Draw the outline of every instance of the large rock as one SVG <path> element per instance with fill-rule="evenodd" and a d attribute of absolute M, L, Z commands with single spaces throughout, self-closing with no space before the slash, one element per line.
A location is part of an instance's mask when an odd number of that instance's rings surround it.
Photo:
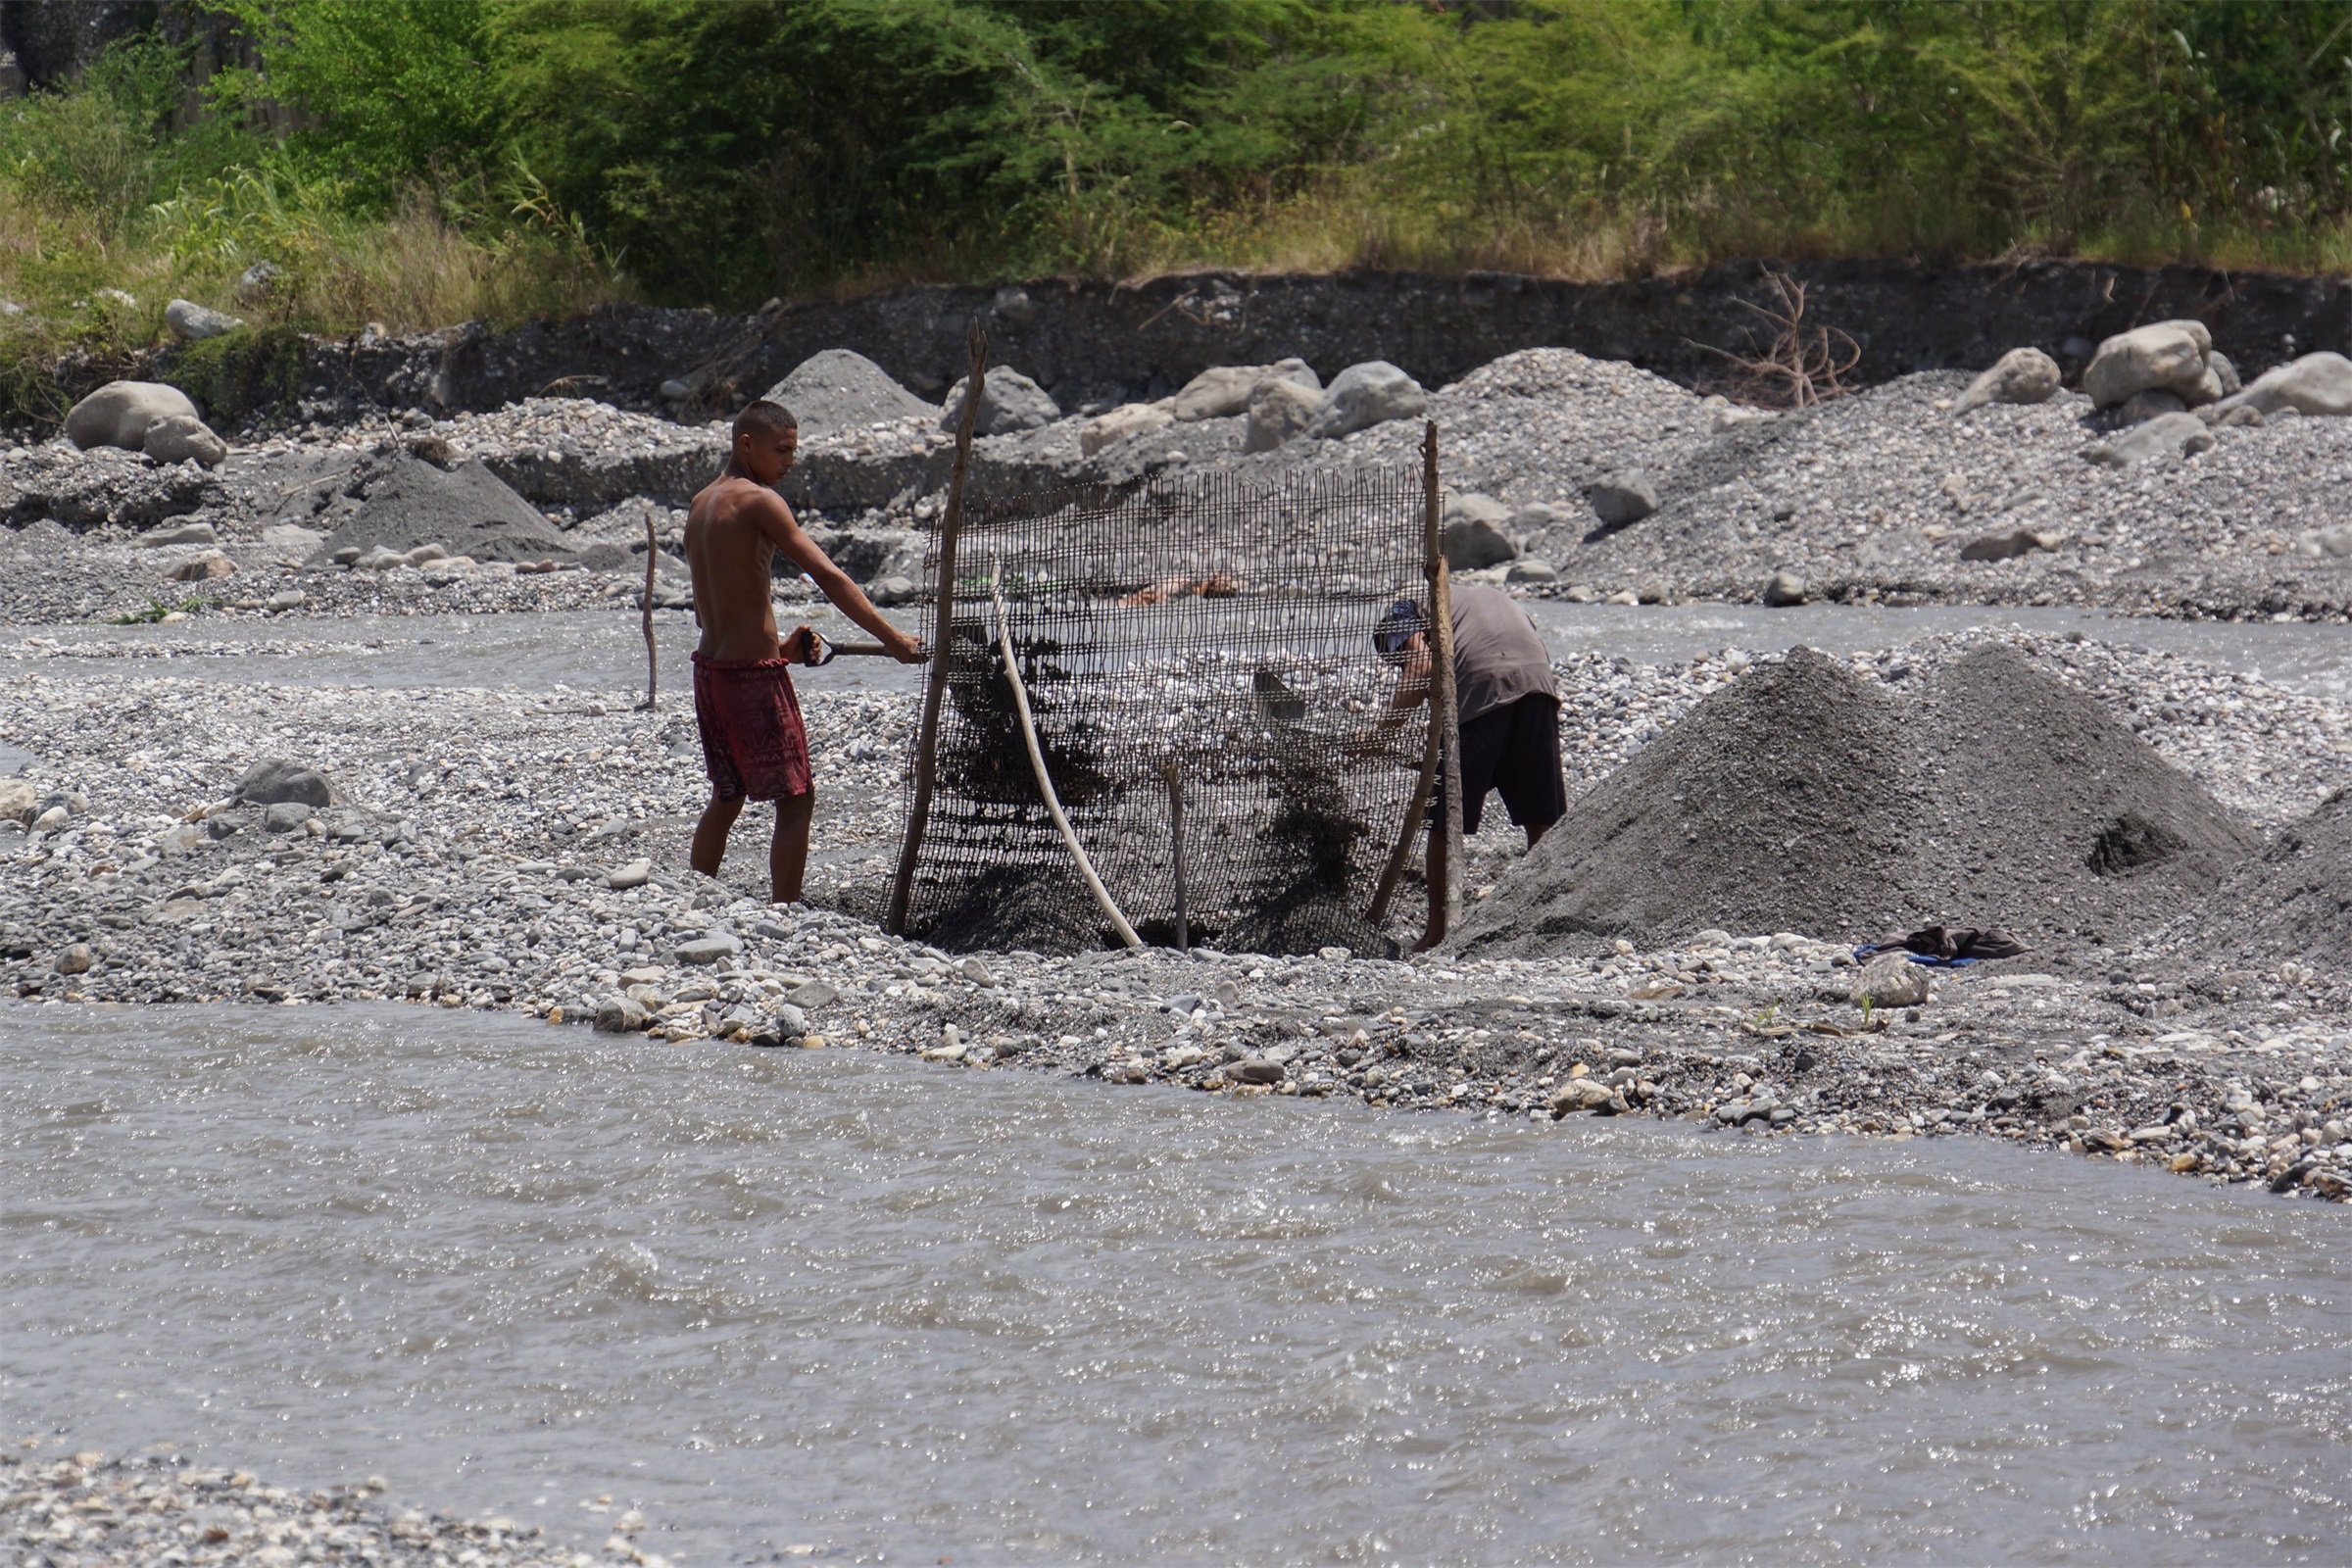
<path fill-rule="evenodd" d="M 173 299 L 167 306 L 165 318 L 168 328 L 182 341 L 193 342 L 222 335 L 245 326 L 243 319 L 183 299 Z"/>
<path fill-rule="evenodd" d="M 2140 423 L 2106 441 L 2082 449 L 2084 459 L 2107 466 L 2124 467 L 2152 459 L 2178 457 L 2207 451 L 2215 445 L 2215 435 L 2195 414 L 2167 412 Z"/>
<path fill-rule="evenodd" d="M 1906 954 L 1888 953 L 1874 957 L 1857 976 L 1849 994 L 1853 1003 L 1880 1008 L 1914 1006 L 1927 1002 L 1929 994 L 1929 981 L 1924 966 L 1913 963 Z"/>
<path fill-rule="evenodd" d="M 1318 415 L 1322 400 L 1320 392 L 1288 378 L 1269 378 L 1258 382 L 1250 395 L 1243 446 L 1245 454 L 1271 451 L 1306 431 Z"/>
<path fill-rule="evenodd" d="M 2201 321 L 2170 320 L 2135 328 L 2103 340 L 2084 372 L 2082 386 L 2098 409 L 2118 408 L 2137 392 L 2159 388 L 2174 391 L 2185 400 L 2211 401 L 2200 397 L 2209 370 L 2210 333 Z"/>
<path fill-rule="evenodd" d="M 67 415 L 64 433 L 74 446 L 85 451 L 98 446 L 112 446 L 134 452 L 143 451 L 149 426 L 157 420 L 175 416 L 198 420 L 199 413 L 192 401 L 178 388 L 160 383 L 120 380 L 105 384 L 76 403 Z"/>
<path fill-rule="evenodd" d="M 1080 432 L 1079 443 L 1082 455 L 1091 458 L 1110 446 L 1133 437 L 1152 433 L 1168 427 L 1176 418 L 1168 409 L 1157 404 L 1128 404 L 1115 409 L 1090 421 Z"/>
<path fill-rule="evenodd" d="M 208 468 L 219 466 L 229 455 L 226 443 L 205 423 L 192 416 L 171 416 L 151 421 L 145 431 L 143 450 L 148 457 L 160 463 L 195 462 Z"/>
<path fill-rule="evenodd" d="M 983 436 L 1015 433 L 1052 423 L 1060 417 L 1060 409 L 1033 379 L 1004 366 L 989 368 L 983 382 L 974 434 Z M 968 376 L 960 378 L 949 389 L 939 415 L 940 428 L 953 432 L 958 424 Z"/>
<path fill-rule="evenodd" d="M 1477 570 L 1507 563 L 1517 558 L 1520 550 L 1505 529 L 1511 510 L 1493 498 L 1477 493 L 1460 493 L 1446 497 L 1442 514 L 1441 548 L 1448 566 L 1457 571 Z"/>
<path fill-rule="evenodd" d="M 2236 395 L 2224 401 L 2224 410 L 2247 406 L 2266 416 L 2290 408 L 2306 416 L 2340 416 L 2352 414 L 2352 360 L 2333 352 L 2313 353 L 2263 373 Z"/>
<path fill-rule="evenodd" d="M 1269 366 L 1216 367 L 1202 371 L 1175 395 L 1172 416 L 1181 422 L 1244 415 L 1257 386 L 1270 379 L 1288 380 L 1319 394 L 1321 381 L 1301 359 L 1290 358 Z"/>
<path fill-rule="evenodd" d="M 902 386 L 874 362 L 853 351 L 830 348 L 808 357 L 766 392 L 765 399 L 785 406 L 795 415 L 804 441 L 880 422 L 910 418 L 938 419 L 941 410 Z"/>
<path fill-rule="evenodd" d="M 1388 420 L 1417 416 L 1426 412 L 1429 400 L 1420 384 L 1396 366 L 1382 360 L 1351 366 L 1335 377 L 1323 394 L 1319 410 L 1307 432 L 1319 438 L 1338 439 Z"/>
<path fill-rule="evenodd" d="M 183 582 L 202 582 L 221 579 L 233 574 L 236 569 L 233 561 L 219 549 L 209 549 L 173 566 L 168 574 L 172 580 Z"/>
<path fill-rule="evenodd" d="M 1973 381 L 1951 410 L 1955 416 L 1990 403 L 2034 404 L 2045 402 L 2059 390 L 2062 369 L 2042 349 L 2022 346 L 2005 354 Z"/>
<path fill-rule="evenodd" d="M 218 531 L 210 521 L 197 520 L 151 529 L 137 536 L 132 542 L 135 547 L 154 548 L 189 545 L 212 545 L 220 543 Z"/>
<path fill-rule="evenodd" d="M 1658 509 L 1659 499 L 1650 479 L 1638 469 L 1605 475 L 1588 490 L 1588 501 L 1603 529 L 1613 530 L 1631 525 L 1652 514 Z"/>
<path fill-rule="evenodd" d="M 232 792 L 234 799 L 251 805 L 270 806 L 292 803 L 322 808 L 332 804 L 332 792 L 327 780 L 317 770 L 279 757 L 256 761 L 237 782 Z"/>

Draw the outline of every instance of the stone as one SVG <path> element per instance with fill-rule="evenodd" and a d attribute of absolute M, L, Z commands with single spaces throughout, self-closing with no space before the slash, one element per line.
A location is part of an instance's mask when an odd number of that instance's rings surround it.
<path fill-rule="evenodd" d="M 206 467 L 216 467 L 227 458 L 227 444 L 199 419 L 191 416 L 172 416 L 155 419 L 146 428 L 142 449 L 149 458 L 162 464 L 193 461 Z"/>
<path fill-rule="evenodd" d="M 68 824 L 72 813 L 64 804 L 57 804 L 48 807 L 31 820 L 32 830 L 52 833 L 62 831 Z"/>
<path fill-rule="evenodd" d="M 271 595 L 266 602 L 266 608 L 272 612 L 282 612 L 302 608 L 308 603 L 308 595 L 301 589 L 286 589 Z"/>
<path fill-rule="evenodd" d="M 1040 313 L 1036 302 L 1019 285 L 1006 285 L 997 289 L 993 302 L 994 313 L 1018 325 L 1034 324 Z"/>
<path fill-rule="evenodd" d="M 1954 417 L 1990 403 L 2019 404 L 2037 404 L 2048 401 L 2059 389 L 2063 375 L 2057 362 L 2037 347 L 2023 347 L 2011 350 L 1975 378 L 1953 407 Z"/>
<path fill-rule="evenodd" d="M 1554 584 L 1558 579 L 1556 568 L 1548 562 L 1533 556 L 1523 556 L 1512 563 L 1505 575 L 1505 582 L 1530 586 L 1543 586 Z"/>
<path fill-rule="evenodd" d="M 69 946 L 59 955 L 54 964 L 55 972 L 66 975 L 74 975 L 88 972 L 95 960 L 93 951 L 87 944 L 78 942 Z"/>
<path fill-rule="evenodd" d="M 796 1006 L 812 1011 L 828 1005 L 839 996 L 836 986 L 821 980 L 811 980 L 797 987 L 789 995 L 790 1002 Z"/>
<path fill-rule="evenodd" d="M 2268 416 L 2287 408 L 2305 416 L 2337 416 L 2352 415 L 2352 360 L 2331 351 L 2307 355 L 2263 373 L 2224 404 L 2226 408 L 2248 407 Z"/>
<path fill-rule="evenodd" d="M 2153 459 L 2180 457 L 2211 450 L 2217 442 L 2212 430 L 2193 413 L 2169 413 L 2158 416 L 2106 441 L 2084 448 L 2082 455 L 2086 461 L 2119 468 Z"/>
<path fill-rule="evenodd" d="M 2161 388 L 2185 396 L 2195 394 L 2203 385 L 2212 339 L 2203 323 L 2192 320 L 2171 320 L 2143 326 L 2104 339 L 2083 373 L 2082 388 L 2100 410 L 2120 407 L 2137 392 Z"/>
<path fill-rule="evenodd" d="M 2309 532 L 2299 536 L 2295 544 L 2295 554 L 2315 558 L 2352 558 L 2352 524 L 2341 524 L 2330 528 Z"/>
<path fill-rule="evenodd" d="M 992 987 L 998 983 L 985 962 L 976 956 L 963 958 L 956 966 L 957 972 L 969 983 L 984 988 Z"/>
<path fill-rule="evenodd" d="M 167 304 L 165 318 L 168 328 L 183 342 L 195 342 L 219 336 L 242 328 L 246 323 L 242 318 L 220 312 L 184 299 L 174 298 Z"/>
<path fill-rule="evenodd" d="M 1928 1000 L 1929 980 L 1926 967 L 1912 962 L 1905 954 L 1882 954 L 1869 961 L 1856 977 L 1850 995 L 1856 1005 L 1868 1001 L 1874 1008 L 1889 1008 L 1919 1005 Z"/>
<path fill-rule="evenodd" d="M 1167 409 L 1155 404 L 1128 404 L 1115 409 L 1088 422 L 1080 431 L 1079 443 L 1082 454 L 1090 458 L 1122 441 L 1167 428 L 1176 418 Z"/>
<path fill-rule="evenodd" d="M 1762 591 L 1762 602 L 1769 608 L 1787 608 L 1805 604 L 1807 596 L 1807 586 L 1802 578 L 1795 573 L 1784 569 L 1775 572 Z"/>
<path fill-rule="evenodd" d="M 859 430 L 878 422 L 916 418 L 938 420 L 942 410 L 904 387 L 875 362 L 848 349 L 827 349 L 805 359 L 765 393 L 765 400 L 783 405 L 794 414 L 804 442 Z M 680 381 L 680 393 L 670 401 L 682 401 L 702 389 Z"/>
<path fill-rule="evenodd" d="M 983 436 L 1015 433 L 1053 423 L 1061 416 L 1059 408 L 1036 381 L 1007 367 L 991 367 L 983 380 L 974 433 Z M 939 415 L 940 428 L 955 432 L 960 416 L 968 376 L 960 378 L 948 391 Z"/>
<path fill-rule="evenodd" d="M 1389 420 L 1416 416 L 1426 413 L 1428 398 L 1421 385 L 1399 368 L 1381 360 L 1351 366 L 1335 377 L 1323 394 L 1316 415 L 1306 433 L 1318 438 L 1337 439 Z"/>
<path fill-rule="evenodd" d="M 606 879 L 607 887 L 618 891 L 645 886 L 651 879 L 652 865 L 650 860 L 641 858 L 626 862 L 609 872 Z"/>
<path fill-rule="evenodd" d="M 194 403 L 179 389 L 160 383 L 120 380 L 105 384 L 76 403 L 68 414 L 64 433 L 76 448 L 84 450 L 103 445 L 143 452 L 148 426 L 159 419 L 176 416 L 200 418 Z"/>
<path fill-rule="evenodd" d="M 1291 358 L 1268 366 L 1217 367 L 1202 371 L 1176 394 L 1172 409 L 1173 419 L 1184 422 L 1245 415 L 1256 388 L 1270 380 L 1282 380 L 1319 394 L 1322 386 L 1314 371 L 1301 360 Z"/>
<path fill-rule="evenodd" d="M 332 802 L 332 790 L 326 778 L 317 770 L 284 759 L 265 759 L 251 765 L 232 788 L 231 799 L 248 805 L 266 806 L 294 803 L 325 809 Z"/>
<path fill-rule="evenodd" d="M 258 303 L 270 296 L 282 273 L 279 266 L 268 261 L 261 261 L 250 266 L 239 274 L 235 284 L 238 299 L 248 304 Z"/>
<path fill-rule="evenodd" d="M 647 1009 L 634 1000 L 626 998 L 611 999 L 600 1004 L 593 1019 L 595 1032 L 614 1034 L 641 1032 L 650 1026 L 652 1019 Z"/>
<path fill-rule="evenodd" d="M 261 537 L 262 544 L 286 560 L 300 562 L 316 554 L 325 537 L 321 532 L 293 524 L 280 523 L 265 527 Z"/>
<path fill-rule="evenodd" d="M 2242 390 L 2241 378 L 2232 361 L 2217 350 L 2207 354 L 2208 369 L 2212 371 L 2222 396 L 2227 397 L 2235 395 Z"/>
<path fill-rule="evenodd" d="M 176 524 L 160 526 L 140 534 L 131 542 L 139 548 L 153 548 L 198 544 L 210 545 L 220 542 L 217 530 L 210 521 L 197 520 Z"/>
<path fill-rule="evenodd" d="M 913 580 L 904 575 L 894 573 L 879 578 L 868 584 L 865 590 L 870 600 L 878 606 L 890 607 L 912 603 L 921 596 L 921 589 Z"/>
<path fill-rule="evenodd" d="M 235 570 L 234 563 L 223 553 L 216 549 L 208 550 L 177 564 L 168 574 L 172 580 L 183 582 L 198 582 L 219 580 L 233 574 Z"/>
<path fill-rule="evenodd" d="M 714 964 L 722 958 L 738 956 L 744 950 L 741 941 L 730 934 L 712 933 L 679 944 L 672 954 L 673 960 L 680 963 L 703 965 Z"/>
<path fill-rule="evenodd" d="M 31 782 L 21 778 L 0 778 L 0 818 L 29 824 L 38 807 L 39 796 Z"/>
<path fill-rule="evenodd" d="M 298 801 L 285 801 L 268 807 L 264 814 L 264 825 L 267 832 L 277 834 L 301 830 L 312 818 L 316 811 L 312 806 Z"/>
<path fill-rule="evenodd" d="M 1298 381 L 1284 378 L 1267 378 L 1252 388 L 1247 408 L 1243 451 L 1249 453 L 1271 451 L 1307 431 L 1321 408 L 1322 393 Z"/>
<path fill-rule="evenodd" d="M 1279 1084 L 1286 1075 L 1285 1063 L 1265 1055 L 1250 1055 L 1231 1065 L 1228 1070 L 1238 1081 L 1250 1084 Z"/>
<path fill-rule="evenodd" d="M 1518 547 L 1503 528 L 1511 510 L 1489 496 L 1472 492 L 1447 495 L 1442 514 L 1441 549 L 1449 567 L 1457 571 L 1477 570 L 1510 562 L 1519 555 Z"/>
<path fill-rule="evenodd" d="M 1960 559 L 1967 562 L 1995 562 L 2013 559 L 2037 551 L 2054 551 L 2062 540 L 2056 533 L 2021 529 L 2010 532 L 1985 534 L 1971 540 L 1961 550 Z"/>
<path fill-rule="evenodd" d="M 1608 1105 L 1614 1097 L 1614 1092 L 1607 1085 L 1588 1077 L 1574 1079 L 1554 1093 L 1549 1102 L 1550 1113 L 1557 1119 L 1580 1112 L 1597 1111 Z"/>
<path fill-rule="evenodd" d="M 1658 508 L 1659 499 L 1650 479 L 1639 469 L 1606 475 L 1588 490 L 1587 501 L 1604 529 L 1613 530 L 1628 526 L 1654 514 Z"/>
<path fill-rule="evenodd" d="M 2117 410 L 2117 418 L 2122 425 L 2137 424 L 2166 414 L 2186 412 L 2188 405 L 2180 395 L 2167 389 L 2158 388 L 2137 392 Z"/>

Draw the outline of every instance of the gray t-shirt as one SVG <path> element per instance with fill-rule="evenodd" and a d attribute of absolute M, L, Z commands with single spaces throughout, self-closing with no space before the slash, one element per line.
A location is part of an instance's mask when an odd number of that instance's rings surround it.
<path fill-rule="evenodd" d="M 1528 613 L 1504 593 L 1487 586 L 1457 584 L 1451 588 L 1451 614 L 1458 723 L 1464 723 L 1536 693 L 1558 702 L 1557 688 L 1547 652 Z"/>

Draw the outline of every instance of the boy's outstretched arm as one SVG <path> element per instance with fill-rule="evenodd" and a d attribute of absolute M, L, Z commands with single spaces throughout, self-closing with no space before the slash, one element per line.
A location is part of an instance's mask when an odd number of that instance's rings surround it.
<path fill-rule="evenodd" d="M 883 617 L 859 587 L 842 571 L 801 527 L 782 499 L 771 494 L 758 510 L 759 526 L 780 552 L 807 574 L 824 596 L 858 625 L 875 636 L 899 662 L 920 663 L 927 658 L 920 641 L 900 630 Z"/>

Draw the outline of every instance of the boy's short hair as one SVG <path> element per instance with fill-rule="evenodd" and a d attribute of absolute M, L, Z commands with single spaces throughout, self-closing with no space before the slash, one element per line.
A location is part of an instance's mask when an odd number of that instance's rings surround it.
<path fill-rule="evenodd" d="M 789 409 L 780 404 L 763 399 L 751 402 L 734 417 L 732 433 L 735 438 L 748 433 L 771 436 L 786 430 L 798 431 L 797 418 Z"/>

